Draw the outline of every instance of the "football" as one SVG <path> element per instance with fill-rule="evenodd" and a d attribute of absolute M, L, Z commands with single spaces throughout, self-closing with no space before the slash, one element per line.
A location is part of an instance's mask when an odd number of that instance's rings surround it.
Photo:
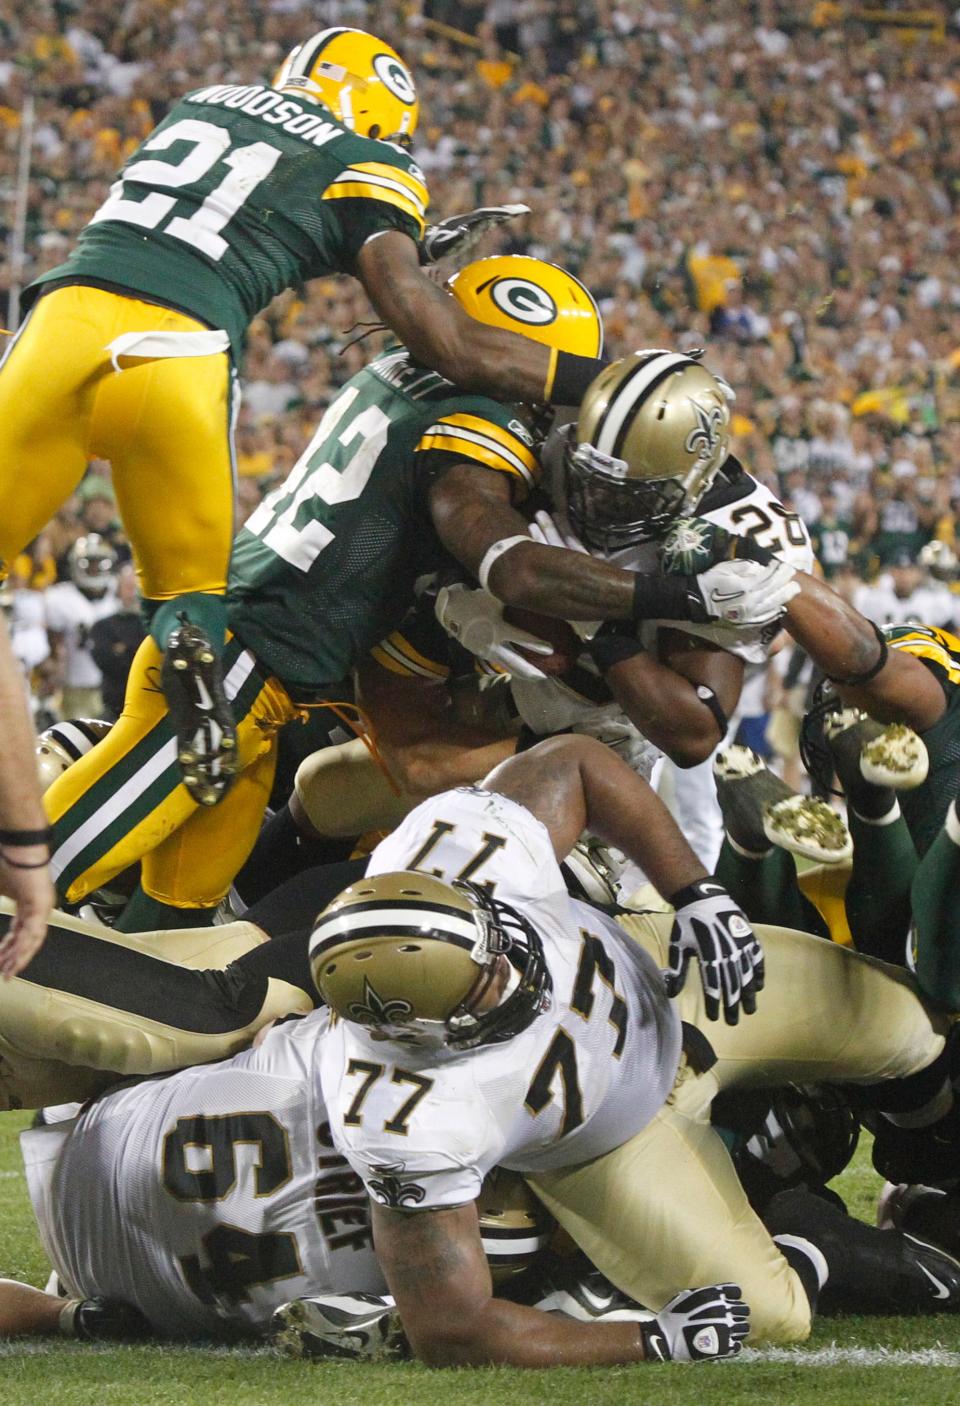
<path fill-rule="evenodd" d="M 527 650 L 518 645 L 518 652 L 548 675 L 555 676 L 562 674 L 571 668 L 582 648 L 581 642 L 567 621 L 516 607 L 506 607 L 503 612 L 505 621 L 522 629 L 552 645 L 554 651 L 547 656 Z"/>

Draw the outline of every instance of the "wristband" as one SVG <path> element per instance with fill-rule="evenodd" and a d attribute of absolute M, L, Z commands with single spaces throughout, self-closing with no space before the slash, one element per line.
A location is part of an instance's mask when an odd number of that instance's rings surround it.
<path fill-rule="evenodd" d="M 725 738 L 729 724 L 729 720 L 722 708 L 713 690 L 705 684 L 697 684 L 695 688 L 696 696 L 710 711 L 719 729 L 721 739 Z"/>
<path fill-rule="evenodd" d="M 663 576 L 637 573 L 634 580 L 633 609 L 633 621 L 638 622 L 645 619 L 681 620 L 704 622 L 707 618 L 699 592 L 690 584 L 695 578 L 682 575 Z"/>
<path fill-rule="evenodd" d="M 640 1343 L 644 1354 L 644 1360 L 652 1362 L 663 1362 L 673 1360 L 667 1337 L 656 1318 L 646 1322 L 640 1322 L 638 1326 Z"/>
<path fill-rule="evenodd" d="M 588 388 L 609 363 L 609 359 L 587 357 L 552 349 L 548 372 L 544 387 L 544 400 L 548 405 L 579 406 Z"/>
<path fill-rule="evenodd" d="M 27 863 L 11 860 L 5 855 L 0 855 L 0 862 L 11 868 L 24 870 L 39 869 L 46 868 L 50 864 L 50 860 L 49 856 L 41 861 Z"/>
<path fill-rule="evenodd" d="M 880 654 L 875 664 L 868 670 L 860 674 L 840 678 L 828 676 L 830 682 L 840 686 L 854 687 L 863 685 L 873 680 L 880 672 L 886 664 L 889 654 L 889 647 L 885 634 L 875 622 L 870 622 L 880 647 Z"/>
<path fill-rule="evenodd" d="M 33 830 L 8 830 L 0 829 L 0 846 L 19 847 L 27 847 L 38 844 L 50 844 L 52 833 L 51 827 L 47 826 L 41 829 Z"/>
<path fill-rule="evenodd" d="M 699 900 L 706 898 L 728 897 L 725 889 L 709 876 L 705 876 L 686 885 L 669 897 L 668 901 L 673 908 L 677 910 Z"/>
<path fill-rule="evenodd" d="M 637 638 L 615 634 L 600 634 L 585 644 L 585 650 L 602 674 L 617 664 L 646 652 L 645 647 Z"/>
<path fill-rule="evenodd" d="M 518 534 L 514 536 L 502 539 L 492 544 L 482 558 L 477 575 L 477 579 L 482 589 L 493 594 L 488 584 L 489 574 L 493 566 L 500 557 L 515 546 L 525 543 L 533 545 L 533 540 L 527 535 Z"/>

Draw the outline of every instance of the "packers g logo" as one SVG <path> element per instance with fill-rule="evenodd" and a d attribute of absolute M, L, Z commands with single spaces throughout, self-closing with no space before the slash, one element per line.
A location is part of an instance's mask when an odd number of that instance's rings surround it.
<path fill-rule="evenodd" d="M 525 324 L 541 326 L 549 324 L 557 318 L 558 310 L 555 301 L 544 288 L 528 280 L 514 277 L 497 279 L 490 287 L 490 296 L 496 307 L 508 317 Z"/>
<path fill-rule="evenodd" d="M 387 54 L 380 54 L 373 59 L 373 67 L 377 76 L 392 95 L 407 105 L 412 105 L 416 100 L 416 92 L 411 74 L 397 59 Z"/>

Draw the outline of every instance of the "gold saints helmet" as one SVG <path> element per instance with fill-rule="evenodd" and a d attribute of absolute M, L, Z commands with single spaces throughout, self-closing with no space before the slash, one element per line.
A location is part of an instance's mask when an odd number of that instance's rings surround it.
<path fill-rule="evenodd" d="M 696 356 L 660 350 L 639 351 L 612 363 L 601 372 L 585 394 L 576 428 L 566 446 L 564 470 L 567 514 L 575 531 L 588 546 L 609 553 L 658 536 L 679 516 L 693 513 L 729 453 L 731 388 L 701 365 Z"/>
<path fill-rule="evenodd" d="M 466 312 L 485 324 L 517 332 L 556 350 L 596 358 L 603 354 L 603 325 L 597 305 L 586 287 L 575 277 L 556 265 L 533 257 L 509 255 L 489 257 L 473 261 L 451 277 L 445 285 Z"/>
<path fill-rule="evenodd" d="M 395 872 L 364 878 L 349 887 L 318 915 L 309 946 L 312 976 L 323 1000 L 344 1020 L 355 1022 L 401 1043 L 465 1049 L 506 1040 L 524 1030 L 548 1004 L 550 983 L 540 940 L 526 919 L 476 885 L 458 881 L 452 884 L 418 872 Z M 502 966 L 505 957 L 512 971 L 500 1001 L 487 1010 L 480 1008 Z"/>
<path fill-rule="evenodd" d="M 112 723 L 99 719 L 78 718 L 58 722 L 42 732 L 37 740 L 35 751 L 42 794 L 46 792 L 53 783 L 75 762 L 88 753 L 110 731 Z"/>
<path fill-rule="evenodd" d="M 318 32 L 290 52 L 272 83 L 274 89 L 321 103 L 345 128 L 362 136 L 408 145 L 418 123 L 419 105 L 413 77 L 393 47 L 360 29 L 337 27 Z"/>
<path fill-rule="evenodd" d="M 502 1167 L 495 1167 L 484 1179 L 477 1201 L 477 1208 L 481 1239 L 494 1284 L 501 1284 L 529 1268 L 537 1254 L 546 1246 L 554 1226 L 552 1218 L 519 1174 Z"/>

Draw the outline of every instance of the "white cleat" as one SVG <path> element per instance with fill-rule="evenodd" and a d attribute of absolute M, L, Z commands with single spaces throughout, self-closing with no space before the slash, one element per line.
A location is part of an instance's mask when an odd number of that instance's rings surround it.
<path fill-rule="evenodd" d="M 929 758 L 925 744 L 913 730 L 903 724 L 895 723 L 889 725 L 874 739 L 865 743 L 860 753 L 860 769 L 864 779 L 878 786 L 889 787 L 895 790 L 911 790 L 921 786 L 928 776 Z"/>
<path fill-rule="evenodd" d="M 853 856 L 853 842 L 846 825 L 841 816 L 822 800 L 796 794 L 766 807 L 763 816 L 764 833 L 770 842 L 798 856 L 817 863 L 830 865 L 848 862 Z"/>

